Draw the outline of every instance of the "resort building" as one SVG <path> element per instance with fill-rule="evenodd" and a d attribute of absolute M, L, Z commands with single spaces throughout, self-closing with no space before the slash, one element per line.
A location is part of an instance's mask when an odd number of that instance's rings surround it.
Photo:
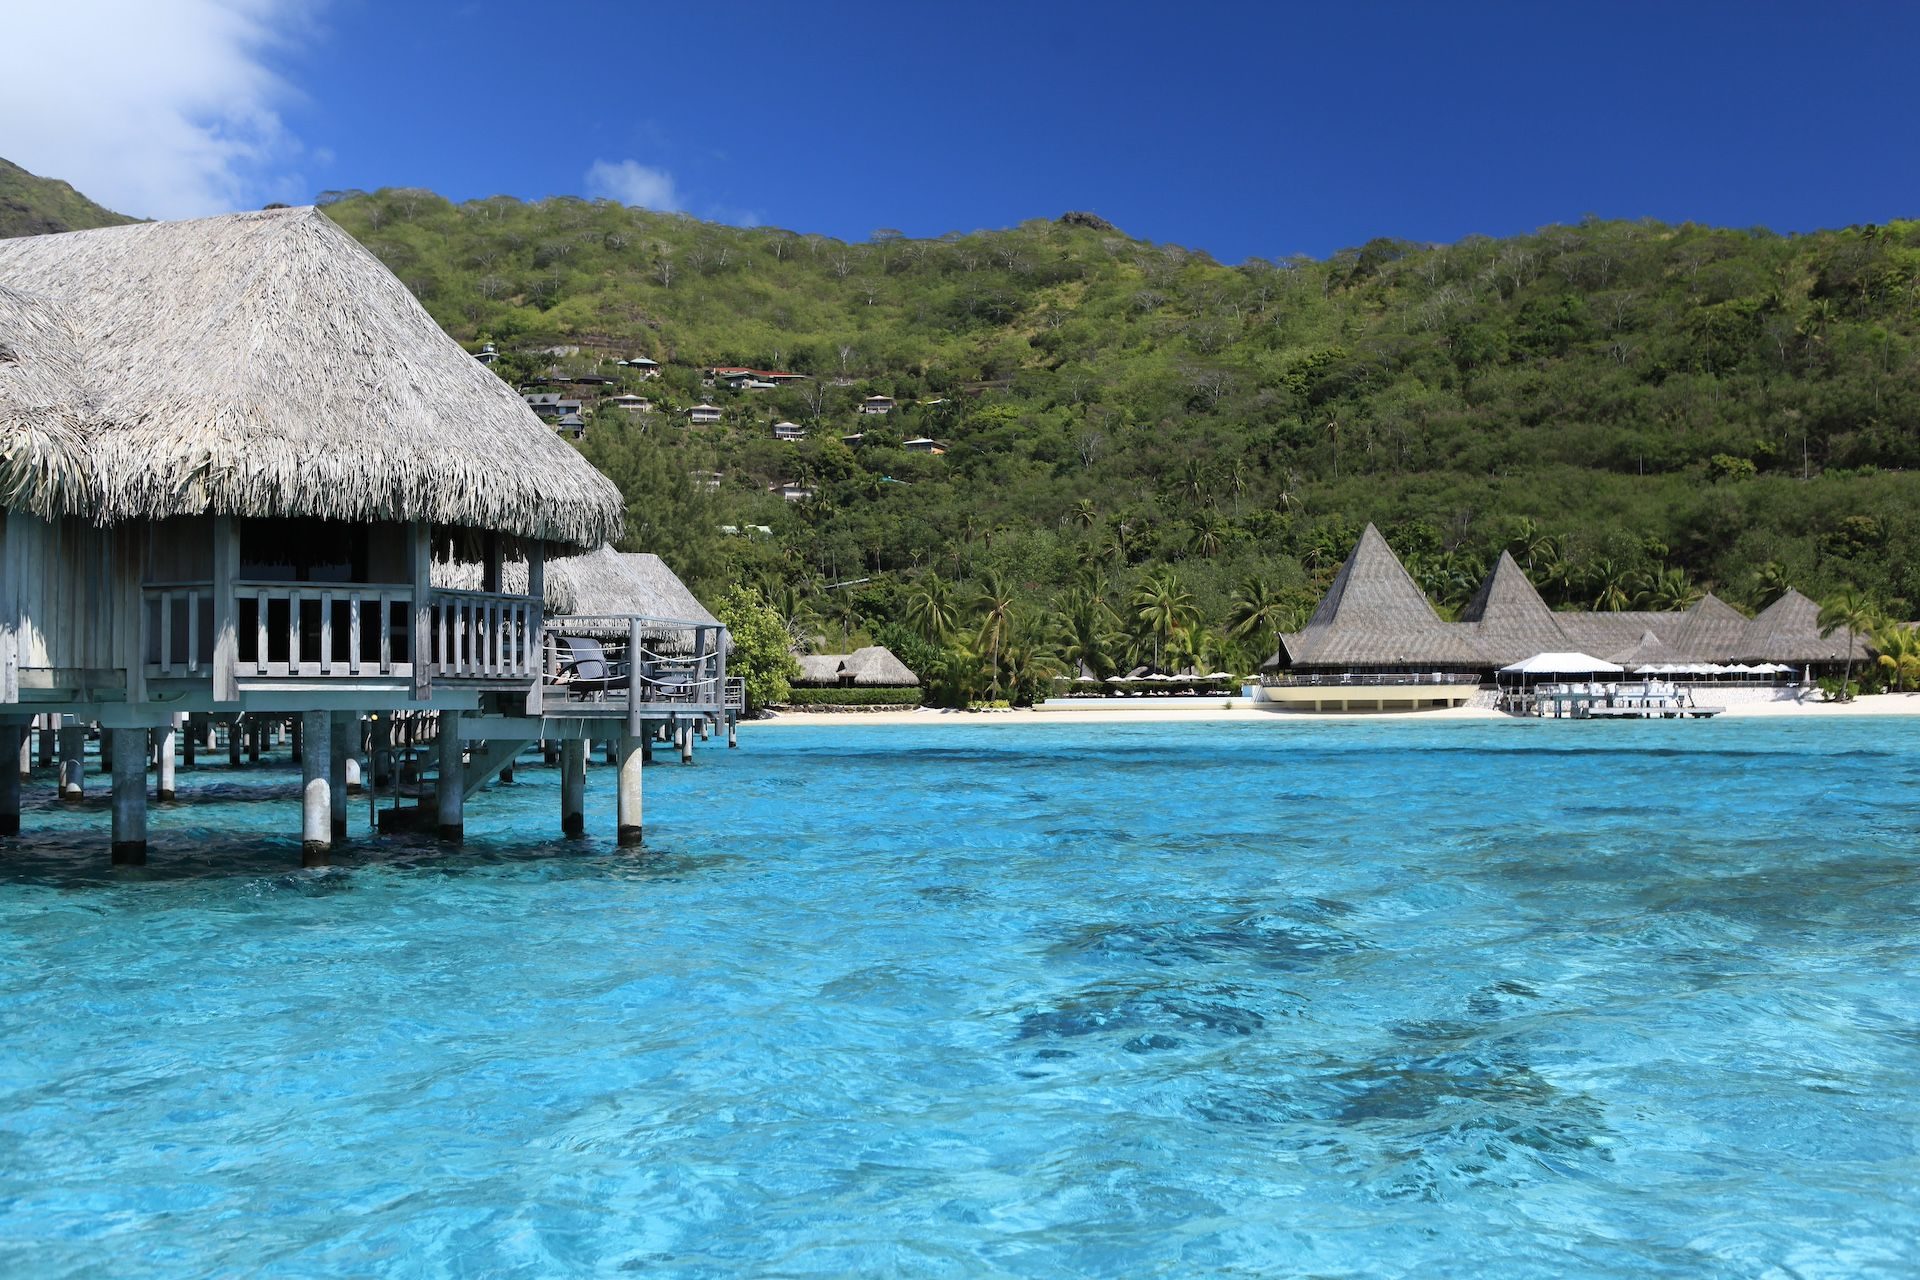
<path fill-rule="evenodd" d="M 544 607 L 547 560 L 620 536 L 621 493 L 549 430 L 519 396 L 457 345 L 379 261 L 317 210 L 303 207 L 0 241 L 0 657 L 0 758 L 10 759 L 26 720 L 58 726 L 61 798 L 80 799 L 88 726 L 99 726 L 112 761 L 114 858 L 143 861 L 147 842 L 147 760 L 158 757 L 161 796 L 169 795 L 180 736 L 204 741 L 212 723 L 227 727 L 236 762 L 240 733 L 292 719 L 303 739 L 302 838 L 306 860 L 321 863 L 345 830 L 346 758 L 395 752 L 401 727 L 438 762 L 421 761 L 418 811 L 458 839 L 464 802 L 533 740 L 618 742 L 621 840 L 638 843 L 642 745 L 649 732 L 721 710 L 726 643 L 720 627 L 701 625 L 672 685 L 697 697 L 655 700 L 651 678 L 602 679 L 587 698 L 564 659 L 572 621 Z M 562 829 L 578 832 L 584 758 L 562 762 Z M 19 826 L 18 771 L 0 768 L 0 831 Z M 436 564 L 468 573 L 472 586 L 443 586 Z M 509 559 L 527 565 L 521 589 L 502 581 Z"/>
<path fill-rule="evenodd" d="M 937 455 L 944 455 L 947 451 L 946 447 L 937 441 L 926 437 L 916 437 L 903 441 L 901 446 L 904 451 Z"/>
<path fill-rule="evenodd" d="M 554 420 L 553 425 L 558 435 L 576 441 L 584 436 L 586 429 L 586 421 L 579 412 L 569 412 Z"/>
<path fill-rule="evenodd" d="M 722 421 L 723 411 L 718 407 L 704 402 L 691 407 L 684 413 L 691 425 L 709 425 Z"/>
<path fill-rule="evenodd" d="M 880 395 L 868 396 L 861 401 L 857 409 L 860 414 L 867 415 L 882 416 L 888 414 L 896 407 L 895 402 L 891 397 Z"/>
<path fill-rule="evenodd" d="M 811 687 L 849 687 L 908 688 L 920 686 L 919 677 L 885 646 L 862 647 L 849 654 L 795 655 L 802 674 L 792 682 L 797 690 L 793 701 L 804 702 L 804 689 Z"/>
<path fill-rule="evenodd" d="M 578 415 L 582 407 L 580 399 L 564 397 L 561 393 L 542 393 L 523 393 L 522 398 L 530 409 L 538 416 L 552 420 L 571 414 Z"/>
<path fill-rule="evenodd" d="M 616 361 L 616 365 L 633 370 L 640 378 L 657 378 L 660 374 L 661 365 L 657 362 L 645 357 L 636 357 L 631 359 Z"/>
<path fill-rule="evenodd" d="M 475 359 L 484 365 L 491 366 L 498 360 L 499 354 L 494 343 L 489 342 L 484 344 L 480 350 L 475 353 Z"/>
<path fill-rule="evenodd" d="M 803 441 L 808 438 L 808 432 L 797 424 L 787 421 L 781 421 L 773 424 L 772 429 L 773 438 L 780 441 L 795 442 Z"/>
<path fill-rule="evenodd" d="M 604 398 L 600 402 L 600 407 L 618 409 L 628 412 L 651 412 L 653 405 L 650 399 L 632 394 L 622 394 Z"/>
<path fill-rule="evenodd" d="M 1751 620 L 1709 592 L 1684 611 L 1553 611 L 1509 553 L 1504 553 L 1454 623 L 1442 619 L 1374 525 L 1368 525 L 1304 628 L 1280 635 L 1277 652 L 1264 664 L 1262 700 L 1307 710 L 1401 710 L 1464 704 L 1502 668 L 1546 653 L 1587 654 L 1630 669 L 1661 664 L 1784 664 L 1825 674 L 1868 655 L 1864 639 L 1819 635 L 1817 604 L 1792 590 Z"/>

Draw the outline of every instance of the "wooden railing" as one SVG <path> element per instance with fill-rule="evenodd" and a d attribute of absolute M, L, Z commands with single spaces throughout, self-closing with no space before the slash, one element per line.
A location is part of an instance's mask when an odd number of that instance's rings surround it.
<path fill-rule="evenodd" d="M 726 707 L 729 683 L 725 673 L 725 627 L 715 623 L 635 616 L 573 616 L 552 617 L 546 621 L 542 660 L 548 714 L 564 713 L 565 708 L 611 707 L 630 710 L 634 719 L 647 714 L 715 711 Z M 582 681 L 571 665 L 576 653 L 567 641 L 578 636 L 598 647 L 607 667 L 606 676 Z"/>
<path fill-rule="evenodd" d="M 725 686 L 724 709 L 730 711 L 744 711 L 746 705 L 744 677 L 726 677 Z"/>
<path fill-rule="evenodd" d="M 240 582 L 234 590 L 234 674 L 240 678 L 304 678 L 405 677 L 414 674 L 413 588 L 407 584 Z M 540 671 L 541 607 L 537 598 L 499 593 L 435 590 L 428 595 L 425 655 L 431 677 L 532 684 Z M 208 677 L 213 669 L 217 607 L 212 582 L 146 584 L 144 656 L 149 677 Z"/>
<path fill-rule="evenodd" d="M 435 677 L 531 682 L 541 670 L 541 601 L 531 596 L 473 591 L 435 590 L 430 594 L 429 641 Z"/>

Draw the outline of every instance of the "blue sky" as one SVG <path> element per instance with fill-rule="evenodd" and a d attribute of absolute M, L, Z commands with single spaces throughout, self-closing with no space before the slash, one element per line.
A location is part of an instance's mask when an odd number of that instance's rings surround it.
<path fill-rule="evenodd" d="M 439 4 L 370 0 L 170 0 L 164 25 L 127 0 L 70 0 L 36 22 L 49 42 L 77 23 L 105 65 L 80 91 L 108 96 L 71 127 L 24 114 L 36 62 L 17 40 L 0 57 L 0 153 L 128 212 L 175 217 L 348 187 L 427 186 L 450 196 L 590 194 L 858 239 L 883 226 L 927 236 L 1090 208 L 1136 235 L 1205 249 L 1224 259 L 1326 253 L 1383 234 L 1428 241 L 1517 232 L 1591 213 L 1797 230 L 1920 214 L 1916 185 L 1920 4 L 1653 4 L 1023 5 L 527 3 L 492 0 Z M 167 65 L 108 88 L 111 73 L 145 60 Z M 50 76 L 46 92 L 73 97 L 75 84 Z"/>

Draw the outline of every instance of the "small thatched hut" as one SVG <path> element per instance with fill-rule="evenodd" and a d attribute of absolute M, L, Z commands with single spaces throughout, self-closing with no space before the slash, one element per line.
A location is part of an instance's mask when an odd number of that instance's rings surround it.
<path fill-rule="evenodd" d="M 893 688 L 911 688 L 920 685 L 919 677 L 886 647 L 875 645 L 861 648 L 849 654 L 801 655 L 796 658 L 802 673 L 793 683 L 799 687 L 826 687 L 847 686 Z"/>

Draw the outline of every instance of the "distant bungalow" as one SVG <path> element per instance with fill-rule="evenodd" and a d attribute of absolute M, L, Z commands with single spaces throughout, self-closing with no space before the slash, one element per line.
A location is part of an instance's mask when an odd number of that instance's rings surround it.
<path fill-rule="evenodd" d="M 616 361 L 616 365 L 634 370 L 639 377 L 646 378 L 655 378 L 659 376 L 660 366 L 658 362 L 645 357 L 636 357 L 631 359 Z"/>
<path fill-rule="evenodd" d="M 807 440 L 808 433 L 799 425 L 789 421 L 780 421 L 774 423 L 772 427 L 773 438 L 780 441 L 797 442 Z"/>
<path fill-rule="evenodd" d="M 910 688 L 920 685 L 919 677 L 886 647 L 876 645 L 861 648 L 849 654 L 796 655 L 801 674 L 794 682 L 793 702 L 805 703 L 805 688 L 838 687 Z"/>
<path fill-rule="evenodd" d="M 718 407 L 704 402 L 688 408 L 684 413 L 691 425 L 706 425 L 721 422 L 724 412 Z"/>
<path fill-rule="evenodd" d="M 762 390 L 773 389 L 784 384 L 808 379 L 809 376 L 785 371 L 772 371 L 733 366 L 708 367 L 707 373 L 710 381 L 723 383 L 733 390 Z"/>
<path fill-rule="evenodd" d="M 858 413 L 865 415 L 883 416 L 891 412 L 896 406 L 896 402 L 890 397 L 882 395 L 875 395 L 867 397 L 861 401 L 858 407 Z"/>
<path fill-rule="evenodd" d="M 1307 710 L 1407 710 L 1465 705 L 1501 668 L 1547 653 L 1588 654 L 1631 668 L 1660 663 L 1775 663 L 1835 671 L 1849 659 L 1849 644 L 1845 635 L 1820 636 L 1817 603 L 1791 590 L 1751 620 L 1710 593 L 1684 611 L 1553 611 L 1509 553 L 1504 553 L 1455 622 L 1443 621 L 1377 529 L 1369 524 L 1306 625 L 1298 632 L 1280 634 L 1277 652 L 1265 663 L 1261 701 L 1281 708 Z M 1855 636 L 1850 649 L 1855 662 L 1868 656 L 1864 641 Z"/>
<path fill-rule="evenodd" d="M 901 447 L 904 451 L 939 455 L 943 455 L 947 452 L 946 447 L 936 440 L 925 437 L 917 437 L 903 441 Z"/>
<path fill-rule="evenodd" d="M 604 398 L 600 403 L 600 407 L 615 408 L 630 412 L 650 412 L 653 406 L 649 399 L 634 394 L 622 394 Z"/>

